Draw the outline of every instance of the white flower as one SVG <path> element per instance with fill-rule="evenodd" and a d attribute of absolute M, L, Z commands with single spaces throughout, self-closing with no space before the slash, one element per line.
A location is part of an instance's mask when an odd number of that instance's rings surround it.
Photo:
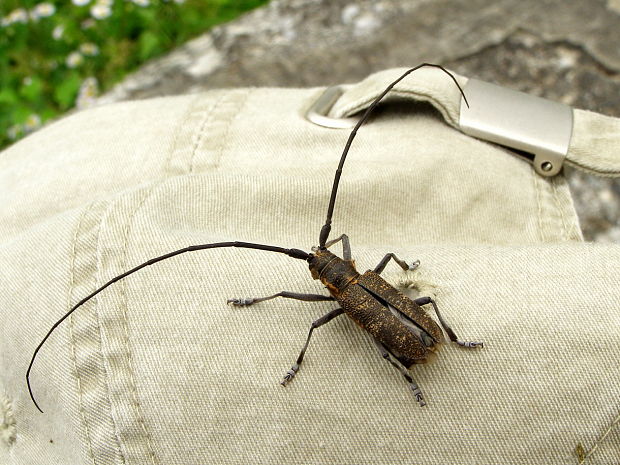
<path fill-rule="evenodd" d="M 63 25 L 59 25 L 55 27 L 52 32 L 52 36 L 55 40 L 59 40 L 62 38 L 65 29 Z"/>
<path fill-rule="evenodd" d="M 88 77 L 81 84 L 76 102 L 77 109 L 82 109 L 93 106 L 95 102 L 95 99 L 99 92 L 97 79 L 93 77 Z"/>
<path fill-rule="evenodd" d="M 56 8 L 53 4 L 46 2 L 39 4 L 35 6 L 31 13 L 33 15 L 39 18 L 43 18 L 51 16 L 56 12 Z"/>
<path fill-rule="evenodd" d="M 74 51 L 69 54 L 66 59 L 66 65 L 70 68 L 75 68 L 83 63 L 84 59 L 83 55 L 80 53 L 76 51 Z"/>
<path fill-rule="evenodd" d="M 81 43 L 79 50 L 83 55 L 90 56 L 95 56 L 99 54 L 99 49 L 96 44 L 92 43 L 83 43 L 82 45 Z"/>
<path fill-rule="evenodd" d="M 27 86 L 31 85 L 33 81 L 32 78 L 33 77 L 27 76 L 22 80 L 22 84 L 25 86 Z"/>
<path fill-rule="evenodd" d="M 12 11 L 9 15 L 2 20 L 3 26 L 7 26 L 16 23 L 21 23 L 25 24 L 28 20 L 28 13 L 25 9 L 21 8 Z"/>
<path fill-rule="evenodd" d="M 137 5 L 142 7 L 146 7 L 150 5 L 150 0 L 131 0 L 133 3 Z"/>
<path fill-rule="evenodd" d="M 9 139 L 14 140 L 18 138 L 22 133 L 23 129 L 21 125 L 13 125 L 7 129 L 7 135 Z"/>
<path fill-rule="evenodd" d="M 72 3 L 77 6 L 84 6 L 90 3 L 91 0 L 72 0 Z"/>
<path fill-rule="evenodd" d="M 110 16 L 112 12 L 112 11 L 109 5 L 101 4 L 102 3 L 98 3 L 91 7 L 90 12 L 93 18 L 98 19 L 96 20 L 104 19 Z"/>
<path fill-rule="evenodd" d="M 31 114 L 27 119 L 24 124 L 24 128 L 25 132 L 30 132 L 40 127 L 41 125 L 41 119 L 39 115 L 35 114 Z"/>

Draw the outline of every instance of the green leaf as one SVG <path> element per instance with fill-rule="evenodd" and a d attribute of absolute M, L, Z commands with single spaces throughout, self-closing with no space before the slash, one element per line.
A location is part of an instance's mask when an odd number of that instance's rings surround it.
<path fill-rule="evenodd" d="M 58 84 L 54 92 L 54 97 L 56 101 L 62 109 L 68 109 L 74 102 L 81 83 L 81 79 L 77 73 L 72 73 L 65 79 Z"/>
<path fill-rule="evenodd" d="M 145 60 L 155 55 L 159 50 L 160 40 L 158 35 L 150 31 L 145 31 L 140 35 L 139 42 L 139 55 L 141 60 Z"/>
<path fill-rule="evenodd" d="M 29 101 L 34 102 L 38 100 L 42 93 L 43 85 L 43 81 L 37 77 L 30 78 L 30 79 L 28 84 L 22 86 L 20 90 L 20 95 Z"/>
<path fill-rule="evenodd" d="M 22 105 L 18 105 L 13 108 L 12 114 L 12 118 L 15 123 L 19 124 L 23 124 L 26 120 L 32 113 L 32 110 L 27 106 Z"/>
<path fill-rule="evenodd" d="M 41 111 L 41 117 L 44 122 L 58 116 L 58 112 L 51 108 L 46 108 Z"/>
<path fill-rule="evenodd" d="M 12 89 L 6 88 L 1 90 L 0 91 L 0 104 L 4 103 L 5 104 L 13 104 L 17 103 L 18 99 L 17 95 L 16 94 Z"/>

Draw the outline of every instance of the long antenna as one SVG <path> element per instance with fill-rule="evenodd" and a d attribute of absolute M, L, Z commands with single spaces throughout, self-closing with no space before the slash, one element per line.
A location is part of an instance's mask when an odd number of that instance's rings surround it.
<path fill-rule="evenodd" d="M 359 128 L 368 118 L 377 105 L 394 86 L 408 75 L 413 72 L 423 67 L 434 67 L 440 69 L 452 79 L 458 88 L 467 106 L 470 107 L 462 89 L 453 74 L 452 74 L 443 67 L 439 65 L 430 63 L 424 63 L 408 70 L 386 88 L 372 103 L 367 109 L 361 118 L 357 123 L 351 132 L 346 144 L 336 171 L 329 204 L 326 221 L 320 232 L 319 241 L 319 248 L 323 249 L 331 231 L 331 223 L 335 202 L 338 187 L 344 163 L 353 140 Z"/>
<path fill-rule="evenodd" d="M 171 252 L 149 260 L 112 279 L 83 299 L 72 308 L 54 324 L 34 351 L 33 355 L 26 373 L 26 379 L 30 396 L 38 410 L 43 413 L 34 397 L 29 378 L 30 372 L 36 357 L 40 349 L 55 329 L 78 308 L 99 293 L 114 283 L 139 270 L 160 261 L 188 252 L 215 248 L 232 247 L 236 247 L 256 249 L 282 253 L 294 258 L 305 260 L 310 259 L 310 254 L 298 249 L 287 249 L 279 247 L 253 243 L 239 242 L 225 242 L 196 245 L 191 246 Z"/>

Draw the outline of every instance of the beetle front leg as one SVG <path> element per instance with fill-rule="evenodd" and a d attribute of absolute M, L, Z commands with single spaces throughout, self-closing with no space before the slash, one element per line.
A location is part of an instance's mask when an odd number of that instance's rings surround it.
<path fill-rule="evenodd" d="M 437 306 L 435 302 L 432 298 L 428 297 L 422 297 L 414 300 L 415 303 L 421 306 L 426 305 L 430 303 L 433 307 L 435 311 L 442 326 L 448 335 L 451 341 L 456 343 L 461 346 L 468 348 L 476 348 L 478 347 L 483 348 L 483 342 L 479 342 L 465 341 L 459 340 L 454 332 L 448 325 L 442 317 Z"/>
<path fill-rule="evenodd" d="M 346 234 L 342 234 L 341 236 L 326 243 L 325 246 L 327 248 L 342 240 L 343 254 L 343 259 L 349 262 L 352 258 L 350 244 L 348 236 Z"/>
<path fill-rule="evenodd" d="M 338 316 L 344 313 L 344 310 L 342 308 L 338 308 L 331 311 L 322 317 L 312 323 L 311 327 L 308 334 L 306 342 L 299 355 L 295 363 L 292 367 L 286 374 L 280 384 L 284 386 L 291 381 L 299 369 L 304 357 L 305 353 L 307 349 L 314 329 L 315 329 L 327 323 Z"/>
<path fill-rule="evenodd" d="M 372 338 L 381 356 L 400 372 L 409 384 L 410 388 L 421 408 L 426 405 L 423 395 L 419 387 L 407 371 L 400 365 L 392 359 L 389 352 L 382 343 L 377 340 L 378 339 Z"/>
<path fill-rule="evenodd" d="M 419 266 L 420 262 L 419 260 L 414 261 L 410 266 L 404 261 L 400 259 L 393 253 L 387 253 L 384 257 L 375 268 L 372 272 L 379 274 L 384 270 L 388 263 L 391 258 L 405 271 L 413 271 Z"/>
<path fill-rule="evenodd" d="M 256 298 L 243 298 L 227 299 L 227 304 L 235 306 L 248 306 L 260 302 L 272 299 L 277 297 L 281 297 L 304 301 L 310 302 L 325 301 L 331 301 L 335 300 L 332 296 L 328 296 L 315 294 L 308 294 L 296 293 L 285 291 L 283 291 L 271 296 Z"/>

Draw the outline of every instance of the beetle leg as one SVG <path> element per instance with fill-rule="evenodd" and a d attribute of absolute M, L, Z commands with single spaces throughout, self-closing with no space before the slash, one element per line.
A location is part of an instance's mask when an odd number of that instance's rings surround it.
<path fill-rule="evenodd" d="M 315 329 L 327 323 L 338 316 L 344 313 L 344 310 L 342 308 L 338 308 L 331 311 L 325 315 L 318 319 L 312 323 L 308 334 L 306 342 L 299 355 L 295 363 L 292 367 L 286 374 L 280 384 L 284 386 L 291 381 L 299 369 L 304 357 L 305 353 L 307 349 L 314 329 Z"/>
<path fill-rule="evenodd" d="M 384 257 L 375 268 L 372 272 L 379 274 L 384 270 L 390 259 L 392 259 L 405 271 L 411 271 L 417 268 L 420 264 L 419 260 L 414 261 L 410 266 L 404 261 L 395 256 L 396 255 L 392 253 L 387 253 Z"/>
<path fill-rule="evenodd" d="M 422 407 L 426 405 L 423 395 L 420 389 L 416 383 L 407 371 L 407 370 L 397 363 L 392 359 L 389 352 L 382 343 L 377 340 L 378 339 L 372 338 L 378 350 L 382 357 L 398 370 L 403 376 L 409 384 L 410 388 L 415 396 L 417 401 L 420 405 Z"/>
<path fill-rule="evenodd" d="M 442 317 L 437 306 L 435 302 L 432 298 L 428 297 L 420 297 L 422 298 L 415 299 L 414 302 L 421 306 L 431 303 L 435 311 L 442 326 L 448 335 L 451 341 L 456 343 L 461 346 L 468 348 L 472 348 L 483 347 L 483 342 L 479 342 L 465 341 L 459 340 L 454 332 L 448 325 Z"/>
<path fill-rule="evenodd" d="M 351 251 L 349 239 L 346 234 L 342 234 L 341 236 L 326 243 L 325 247 L 328 248 L 338 242 L 342 240 L 343 254 L 343 259 L 347 261 L 351 261 Z"/>
<path fill-rule="evenodd" d="M 335 300 L 332 296 L 328 296 L 315 294 L 305 294 L 283 291 L 271 296 L 258 298 L 243 298 L 227 299 L 227 304 L 235 306 L 248 306 L 260 302 L 278 297 L 282 297 L 309 302 L 326 301 L 330 301 Z"/>

